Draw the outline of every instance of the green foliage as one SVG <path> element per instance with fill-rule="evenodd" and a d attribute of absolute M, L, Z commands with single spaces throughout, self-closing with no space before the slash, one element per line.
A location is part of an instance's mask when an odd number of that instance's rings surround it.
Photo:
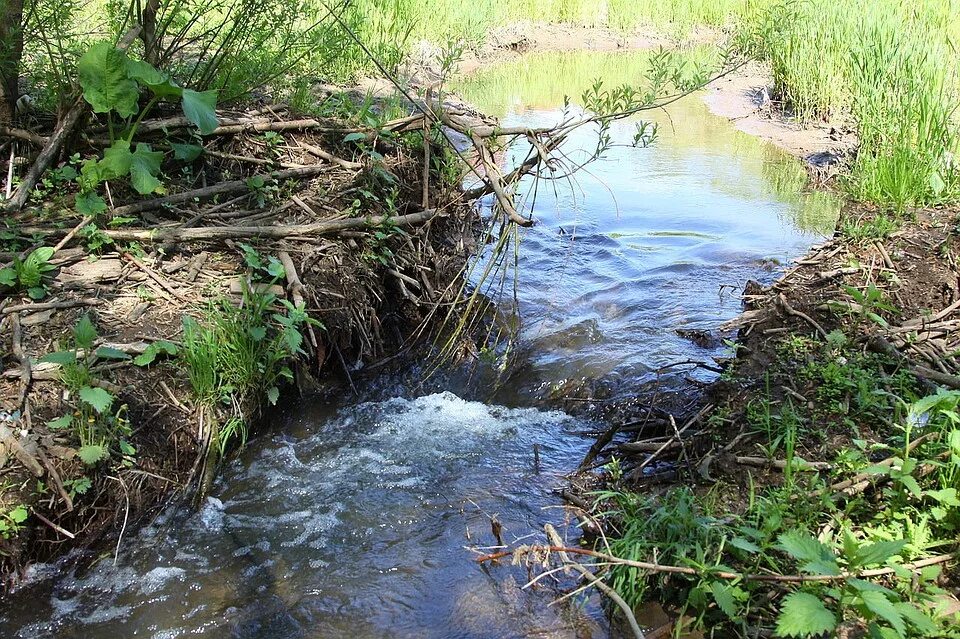
<path fill-rule="evenodd" d="M 0 538 L 5 539 L 9 539 L 16 536 L 22 528 L 22 525 L 30 515 L 25 505 L 20 504 L 8 510 L 0 511 Z"/>
<path fill-rule="evenodd" d="M 279 193 L 279 187 L 274 179 L 257 174 L 251 177 L 246 180 L 247 186 L 251 193 L 253 201 L 258 208 L 264 208 L 267 204 L 275 199 Z"/>
<path fill-rule="evenodd" d="M 599 494 L 609 506 L 618 534 L 609 540 L 611 554 L 624 558 L 694 568 L 695 575 L 659 574 L 616 565 L 607 572 L 607 581 L 632 605 L 651 597 L 678 603 L 704 627 L 741 634 L 774 618 L 778 637 L 815 637 L 861 623 L 872 637 L 948 636 L 948 620 L 937 618 L 932 601 L 940 594 L 937 567 L 908 571 L 903 564 L 956 549 L 960 522 L 960 391 L 945 391 L 917 400 L 915 382 L 906 375 L 886 373 L 884 358 L 861 353 L 837 330 L 825 342 L 786 339 L 779 349 L 785 370 L 800 370 L 798 389 L 812 399 L 813 409 L 772 399 L 771 390 L 777 387 L 778 368 L 771 369 L 771 378 L 749 406 L 746 415 L 758 430 L 768 429 L 768 437 L 780 435 L 787 462 L 781 483 L 760 489 L 751 482 L 746 500 L 731 513 L 725 501 L 678 486 L 657 499 L 614 490 Z M 873 444 L 852 437 L 850 447 L 838 450 L 833 472 L 795 472 L 795 449 L 812 446 L 819 432 L 849 427 L 854 434 L 862 425 L 880 439 Z M 804 575 L 816 579 L 798 584 L 715 578 L 716 570 L 749 574 Z M 831 495 L 830 484 L 862 472 L 878 485 L 867 492 Z M 769 598 L 771 587 L 789 591 L 782 597 Z M 859 576 L 865 571 L 885 569 L 882 577 Z M 911 451 L 909 446 L 922 433 L 925 441 Z M 880 425 L 892 418 L 894 422 L 884 431 Z M 889 461 L 877 465 L 878 454 Z M 800 428 L 810 422 L 816 429 Z M 719 484 L 716 493 L 728 491 Z"/>
<path fill-rule="evenodd" d="M 829 0 L 789 0 L 773 3 L 756 1 L 744 15 L 738 30 L 739 47 L 770 60 L 773 70 L 776 93 L 801 119 L 852 118 L 860 145 L 849 176 L 841 182 L 854 197 L 897 209 L 955 200 L 960 194 L 960 168 L 954 160 L 960 144 L 960 123 L 956 118 L 960 66 L 956 62 L 956 42 L 960 34 L 958 5 L 940 0 L 892 1 L 886 0 L 856 0 L 840 3 Z"/>
<path fill-rule="evenodd" d="M 140 123 L 159 101 L 179 101 L 184 115 L 203 134 L 210 134 L 218 125 L 215 110 L 217 96 L 215 91 L 200 92 L 180 87 L 169 75 L 141 60 L 135 60 L 109 42 L 98 42 L 90 47 L 78 61 L 77 70 L 84 97 L 95 112 L 106 115 L 112 144 L 105 150 L 102 159 L 85 159 L 77 179 L 81 192 L 77 199 L 77 211 L 85 215 L 94 215 L 106 209 L 106 203 L 94 192 L 101 182 L 129 177 L 132 186 L 139 194 L 163 193 L 163 185 L 159 178 L 164 153 L 155 150 L 147 143 L 132 144 Z M 151 99 L 139 110 L 139 98 L 142 88 L 151 93 Z M 119 137 L 115 135 L 115 117 L 119 117 L 123 133 Z M 180 148 L 174 155 L 187 155 L 186 149 Z"/>
<path fill-rule="evenodd" d="M 777 623 L 777 634 L 784 637 L 806 637 L 819 635 L 833 631 L 837 624 L 836 617 L 817 596 L 803 592 L 795 592 L 785 597 Z"/>
<path fill-rule="evenodd" d="M 42 357 L 39 361 L 60 364 L 60 379 L 67 389 L 72 405 L 72 411 L 46 423 L 49 429 L 59 431 L 70 431 L 79 442 L 78 457 L 85 465 L 93 466 L 115 454 L 126 465 L 132 464 L 132 458 L 124 451 L 132 449 L 126 440 L 132 432 L 126 416 L 126 404 L 112 411 L 117 399 L 98 383 L 96 366 L 101 362 L 131 359 L 128 354 L 107 346 L 94 347 L 99 335 L 89 315 L 84 314 L 72 329 L 72 343 L 60 345 L 63 350 L 50 353 Z"/>
<path fill-rule="evenodd" d="M 899 228 L 899 223 L 895 218 L 883 214 L 879 214 L 870 219 L 854 221 L 845 219 L 841 227 L 843 235 L 857 241 L 873 241 L 886 239 L 888 237 Z"/>
<path fill-rule="evenodd" d="M 897 314 L 898 310 L 886 300 L 883 292 L 872 283 L 864 290 L 851 286 L 843 286 L 843 290 L 853 299 L 854 304 L 835 303 L 831 305 L 836 309 L 847 312 L 861 319 L 867 319 L 883 328 L 888 328 L 888 323 L 880 313 Z"/>
<path fill-rule="evenodd" d="M 279 397 L 279 388 L 283 380 L 292 380 L 292 373 L 284 363 L 302 353 L 303 338 L 301 330 L 309 324 L 319 325 L 308 317 L 304 309 L 268 293 L 258 293 L 246 286 L 242 304 L 236 307 L 227 300 L 222 300 L 208 311 L 202 324 L 191 318 L 184 318 L 184 336 L 181 357 L 186 367 L 197 403 L 210 409 L 223 408 L 229 416 L 219 429 L 216 443 L 222 451 L 233 437 L 240 437 L 241 445 L 246 440 L 246 419 L 265 401 L 274 405 Z"/>
<path fill-rule="evenodd" d="M 54 249 L 50 247 L 41 247 L 34 250 L 24 259 L 15 258 L 11 266 L 0 269 L 0 285 L 26 291 L 31 299 L 38 300 L 44 298 L 47 291 L 45 281 L 51 271 L 56 269 L 49 261 L 54 256 Z"/>
<path fill-rule="evenodd" d="M 138 366 L 148 366 L 154 362 L 158 356 L 164 354 L 172 356 L 176 356 L 179 352 L 179 348 L 171 342 L 164 340 L 156 340 L 147 346 L 144 352 L 133 359 L 134 364 Z"/>

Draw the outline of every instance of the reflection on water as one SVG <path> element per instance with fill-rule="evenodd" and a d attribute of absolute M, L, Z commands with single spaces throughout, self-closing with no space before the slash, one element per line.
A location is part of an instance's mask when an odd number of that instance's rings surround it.
<path fill-rule="evenodd" d="M 597 637 L 606 634 L 596 604 L 547 607 L 555 593 L 549 590 L 521 590 L 527 571 L 507 565 L 480 567 L 464 547 L 493 545 L 488 515 L 498 515 L 509 544 L 563 517 L 551 492 L 591 444 L 570 432 L 593 427 L 561 413 L 486 405 L 445 393 L 334 407 L 310 400 L 295 408 L 229 468 L 200 512 L 173 511 L 122 543 L 118 561 L 105 557 L 84 574 L 48 566 L 37 569 L 32 584 L 8 599 L 0 612 L 0 637 L 79 639 L 233 637 L 246 639 L 408 637 L 412 638 Z M 698 100 L 692 98 L 649 116 L 661 124 L 661 140 L 651 149 L 616 148 L 574 184 L 539 190 L 538 225 L 525 233 L 520 254 L 518 292 L 524 323 L 522 335 L 530 363 L 518 374 L 508 403 L 520 403 L 568 380 L 621 378 L 635 383 L 655 367 L 678 359 L 704 359 L 719 352 L 680 339 L 677 328 L 711 328 L 739 310 L 738 290 L 749 279 L 771 280 L 780 266 L 833 227 L 838 205 L 827 197 L 800 194 L 804 173 L 799 164 L 708 114 Z M 622 82 L 638 75 L 643 56 L 588 55 L 536 57 L 485 73 L 459 88 L 465 96 L 511 123 L 553 123 L 564 91 L 575 95 L 598 72 Z M 632 124 L 617 123 L 611 132 L 620 143 L 633 139 Z M 590 135 L 583 131 L 572 142 L 592 149 Z M 539 445 L 541 473 L 534 469 L 533 445 Z"/>
<path fill-rule="evenodd" d="M 712 116 L 698 96 L 691 96 L 660 110 L 645 112 L 643 119 L 658 124 L 659 136 L 652 148 L 632 148 L 635 121 L 614 122 L 610 134 L 617 145 L 572 183 L 562 180 L 539 185 L 536 191 L 536 226 L 523 232 L 517 267 L 519 312 L 524 324 L 520 340 L 529 361 L 510 382 L 531 398 L 560 383 L 602 379 L 631 386 L 661 366 L 682 359 L 703 359 L 723 354 L 722 348 L 699 348 L 676 334 L 677 329 L 711 329 L 740 311 L 739 292 L 749 278 L 769 283 L 784 265 L 834 229 L 840 201 L 826 193 L 803 191 L 807 178 L 803 164 L 769 144 L 735 130 L 726 119 Z M 483 71 L 454 87 L 458 94 L 508 125 L 546 126 L 562 120 L 565 95 L 575 99 L 599 77 L 609 88 L 642 77 L 649 61 L 646 54 L 588 53 L 536 54 Z M 584 160 L 596 146 L 596 131 L 584 128 L 570 137 L 571 160 Z M 508 163 L 519 162 L 528 150 L 521 144 L 506 153 Z M 690 55 L 702 59 L 712 54 L 701 48 Z M 526 195 L 534 193 L 528 180 Z"/>

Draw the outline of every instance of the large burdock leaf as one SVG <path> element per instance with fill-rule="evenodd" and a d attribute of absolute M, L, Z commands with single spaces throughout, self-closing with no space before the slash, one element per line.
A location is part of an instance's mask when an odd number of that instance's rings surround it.
<path fill-rule="evenodd" d="M 149 144 L 139 143 L 131 157 L 130 173 L 132 186 L 141 194 L 148 194 L 160 190 L 162 186 L 161 182 L 156 177 L 159 173 L 163 156 L 162 152 L 153 151 Z"/>
<path fill-rule="evenodd" d="M 157 96 L 161 98 L 176 98 L 181 97 L 183 90 L 170 79 L 169 75 L 160 71 L 146 61 L 127 59 L 126 66 L 128 76 L 146 86 Z"/>
<path fill-rule="evenodd" d="M 201 134 L 207 135 L 213 132 L 219 124 L 215 112 L 217 94 L 215 90 L 199 92 L 185 88 L 182 93 L 182 107 L 185 117 L 192 123 L 197 126 Z"/>
<path fill-rule="evenodd" d="M 133 155 L 130 150 L 130 145 L 128 141 L 120 139 L 104 150 L 104 156 L 99 163 L 99 180 L 110 180 L 119 178 L 125 176 L 130 173 L 131 167 L 133 160 Z"/>
<path fill-rule="evenodd" d="M 84 97 L 96 113 L 106 113 L 112 110 L 117 112 L 122 117 L 129 117 L 138 111 L 138 87 L 136 82 L 128 76 L 126 64 L 127 58 L 125 54 L 109 42 L 100 42 L 91 46 L 78 62 L 78 74 Z"/>

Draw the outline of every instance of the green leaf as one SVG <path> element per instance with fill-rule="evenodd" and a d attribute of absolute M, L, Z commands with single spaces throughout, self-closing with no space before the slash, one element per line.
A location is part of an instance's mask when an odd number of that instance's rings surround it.
<path fill-rule="evenodd" d="M 19 505 L 10 511 L 7 515 L 14 523 L 19 524 L 25 521 L 28 517 L 28 512 L 23 505 Z"/>
<path fill-rule="evenodd" d="M 832 550 L 804 531 L 794 530 L 781 534 L 778 538 L 778 548 L 790 555 L 801 562 L 811 562 L 816 560 L 829 559 L 834 557 Z"/>
<path fill-rule="evenodd" d="M 823 603 L 819 598 L 812 594 L 804 592 L 794 592 L 785 598 L 778 617 L 776 631 L 778 635 L 786 637 L 803 637 L 831 632 L 837 625 L 836 617 Z"/>
<path fill-rule="evenodd" d="M 832 558 L 823 558 L 801 564 L 800 570 L 804 572 L 816 575 L 836 576 L 841 574 L 840 565 Z"/>
<path fill-rule="evenodd" d="M 213 132 L 219 125 L 215 110 L 218 93 L 214 90 L 199 92 L 185 88 L 182 93 L 182 107 L 185 117 L 198 128 L 201 134 L 207 135 Z"/>
<path fill-rule="evenodd" d="M 101 358 L 108 359 L 125 360 L 130 359 L 130 355 L 117 349 L 110 347 L 99 347 L 95 352 L 96 356 Z"/>
<path fill-rule="evenodd" d="M 95 409 L 97 413 L 102 413 L 109 409 L 112 404 L 114 399 L 112 395 L 102 388 L 96 387 L 91 387 L 87 386 L 80 389 L 79 394 L 80 399 Z"/>
<path fill-rule="evenodd" d="M 890 558 L 897 555 L 907 543 L 905 540 L 897 540 L 893 541 L 882 541 L 873 543 L 863 547 L 859 548 L 854 557 L 850 558 L 851 566 L 862 567 L 868 567 L 874 565 L 885 563 Z"/>
<path fill-rule="evenodd" d="M 349 134 L 344 137 L 343 141 L 348 143 L 357 141 L 366 140 L 366 133 L 355 132 Z"/>
<path fill-rule="evenodd" d="M 267 272 L 271 277 L 278 278 L 282 278 L 286 276 L 285 270 L 280 260 L 275 257 L 270 256 L 268 260 Z"/>
<path fill-rule="evenodd" d="M 17 282 L 17 275 L 16 270 L 12 267 L 6 267 L 0 270 L 0 284 L 10 287 L 16 286 Z"/>
<path fill-rule="evenodd" d="M 139 143 L 131 157 L 131 163 L 129 168 L 131 179 L 131 183 L 139 194 L 148 194 L 161 190 L 162 184 L 156 177 L 159 173 L 163 156 L 163 152 L 153 151 L 149 144 Z"/>
<path fill-rule="evenodd" d="M 138 366 L 146 366 L 154 362 L 156 358 L 159 354 L 164 353 L 171 355 L 176 355 L 178 351 L 177 345 L 165 340 L 157 340 L 149 345 L 142 354 L 134 358 L 134 364 Z"/>
<path fill-rule="evenodd" d="M 275 386 L 268 389 L 267 394 L 267 398 L 270 405 L 275 405 L 279 398 L 279 389 Z"/>
<path fill-rule="evenodd" d="M 84 314 L 75 326 L 73 330 L 73 335 L 77 348 L 88 349 L 92 348 L 93 344 L 97 337 L 97 332 L 88 314 Z"/>
<path fill-rule="evenodd" d="M 916 479 L 912 475 L 906 474 L 897 478 L 909 492 L 916 497 L 920 497 L 923 493 L 922 489 Z"/>
<path fill-rule="evenodd" d="M 62 365 L 75 363 L 77 358 L 75 351 L 59 351 L 47 354 L 43 356 L 39 359 L 39 362 L 59 364 Z"/>
<path fill-rule="evenodd" d="M 94 216 L 101 213 L 107 209 L 107 205 L 104 199 L 91 190 L 77 195 L 75 202 L 75 208 L 78 213 L 85 216 Z"/>
<path fill-rule="evenodd" d="M 129 117 L 137 112 L 138 87 L 135 81 L 128 77 L 126 66 L 127 56 L 110 42 L 100 42 L 91 46 L 78 62 L 77 71 L 84 98 L 91 106 L 96 113 L 106 113 L 114 110 L 123 118 Z"/>
<path fill-rule="evenodd" d="M 729 619 L 736 620 L 739 616 L 739 610 L 734 595 L 735 587 L 717 581 L 710 583 L 710 590 L 717 605 Z"/>
<path fill-rule="evenodd" d="M 729 540 L 730 545 L 752 554 L 760 552 L 761 548 L 753 542 L 741 537 L 735 537 Z"/>
<path fill-rule="evenodd" d="M 105 149 L 104 156 L 98 163 L 99 173 L 99 179 L 103 181 L 115 179 L 126 176 L 130 173 L 131 165 L 133 161 L 133 155 L 130 150 L 130 146 L 129 142 L 123 139 L 118 139 L 111 146 Z"/>
<path fill-rule="evenodd" d="M 960 500 L 958 500 L 957 492 L 957 488 L 946 488 L 938 490 L 927 490 L 924 494 L 942 504 L 956 507 L 960 506 Z"/>
<path fill-rule="evenodd" d="M 81 461 L 87 465 L 92 466 L 96 464 L 107 456 L 107 451 L 105 447 L 100 445 L 87 445 L 78 449 L 77 454 Z"/>
<path fill-rule="evenodd" d="M 895 603 L 893 607 L 900 613 L 904 619 L 924 635 L 933 636 L 939 629 L 935 622 L 926 614 L 912 603 L 903 601 Z"/>
<path fill-rule="evenodd" d="M 146 61 L 127 59 L 126 64 L 127 76 L 148 87 L 155 95 L 161 98 L 179 98 L 182 94 L 183 90 L 170 79 L 169 75 L 160 71 Z"/>
<path fill-rule="evenodd" d="M 24 262 L 36 265 L 49 261 L 55 253 L 54 247 L 44 247 L 46 246 L 35 249 L 30 254 Z"/>
<path fill-rule="evenodd" d="M 875 591 L 860 592 L 860 596 L 863 601 L 866 608 L 882 619 L 888 622 L 893 629 L 897 632 L 899 636 L 904 637 L 906 630 L 906 626 L 901 614 L 884 593 Z"/>
<path fill-rule="evenodd" d="M 29 297 L 34 300 L 41 300 L 46 294 L 46 288 L 43 286 L 31 286 L 27 291 Z"/>
<path fill-rule="evenodd" d="M 202 146 L 192 144 L 172 143 L 170 145 L 174 152 L 175 159 L 188 162 L 191 162 L 195 160 L 201 155 L 204 150 Z"/>
<path fill-rule="evenodd" d="M 60 430 L 68 427 L 72 424 L 73 420 L 73 415 L 67 414 L 57 419 L 53 420 L 47 422 L 47 427 L 52 430 Z"/>
<path fill-rule="evenodd" d="M 91 480 L 88 477 L 84 476 L 71 481 L 69 487 L 72 493 L 81 495 L 86 493 L 92 486 Z"/>
<path fill-rule="evenodd" d="M 128 456 L 134 456 L 137 452 L 135 447 L 125 440 L 121 439 L 119 442 L 119 446 L 122 454 Z"/>

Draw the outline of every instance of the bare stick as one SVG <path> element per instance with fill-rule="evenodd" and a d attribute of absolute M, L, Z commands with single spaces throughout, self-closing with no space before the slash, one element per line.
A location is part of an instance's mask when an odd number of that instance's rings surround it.
<path fill-rule="evenodd" d="M 337 165 L 349 170 L 360 170 L 365 166 L 361 163 L 352 161 L 335 156 L 320 148 L 301 140 L 297 140 L 298 145 L 312 155 L 316 157 Z"/>
<path fill-rule="evenodd" d="M 123 257 L 133 263 L 142 271 L 162 288 L 178 299 L 183 302 L 187 302 L 187 299 L 180 293 L 168 284 L 165 279 L 160 276 L 151 269 L 147 267 L 139 260 L 130 253 L 124 253 Z"/>
<path fill-rule="evenodd" d="M 581 564 L 571 559 L 565 551 L 559 549 L 558 553 L 565 564 L 571 567 L 578 572 L 589 582 L 613 601 L 620 608 L 627 620 L 636 639 L 646 639 L 638 624 L 631 608 L 619 594 Z M 563 540 L 551 524 L 546 524 L 544 527 L 549 540 L 555 547 L 563 547 Z"/>
<path fill-rule="evenodd" d="M 35 509 L 31 508 L 32 514 L 38 518 L 43 523 L 57 532 L 71 539 L 75 539 L 75 535 L 50 520 Z"/>
<path fill-rule="evenodd" d="M 519 554 L 545 552 L 563 552 L 599 558 L 613 564 L 628 566 L 655 573 L 680 574 L 695 576 L 706 575 L 721 579 L 768 582 L 773 583 L 828 583 L 882 576 L 893 574 L 900 570 L 917 571 L 925 567 L 946 563 L 957 558 L 957 552 L 943 554 L 918 561 L 893 567 L 873 569 L 854 573 L 844 572 L 838 575 L 814 575 L 749 574 L 729 571 L 718 571 L 702 572 L 690 567 L 668 565 L 620 558 L 609 554 L 582 548 L 566 547 L 561 545 L 549 546 L 524 546 L 477 557 L 474 561 L 481 563 Z"/>
<path fill-rule="evenodd" d="M 779 296 L 779 301 L 782 307 L 787 314 L 797 317 L 805 321 L 818 331 L 819 334 L 825 339 L 827 338 L 827 334 L 820 324 L 815 321 L 808 315 L 800 311 L 795 310 L 787 301 L 785 296 L 781 293 Z"/>

